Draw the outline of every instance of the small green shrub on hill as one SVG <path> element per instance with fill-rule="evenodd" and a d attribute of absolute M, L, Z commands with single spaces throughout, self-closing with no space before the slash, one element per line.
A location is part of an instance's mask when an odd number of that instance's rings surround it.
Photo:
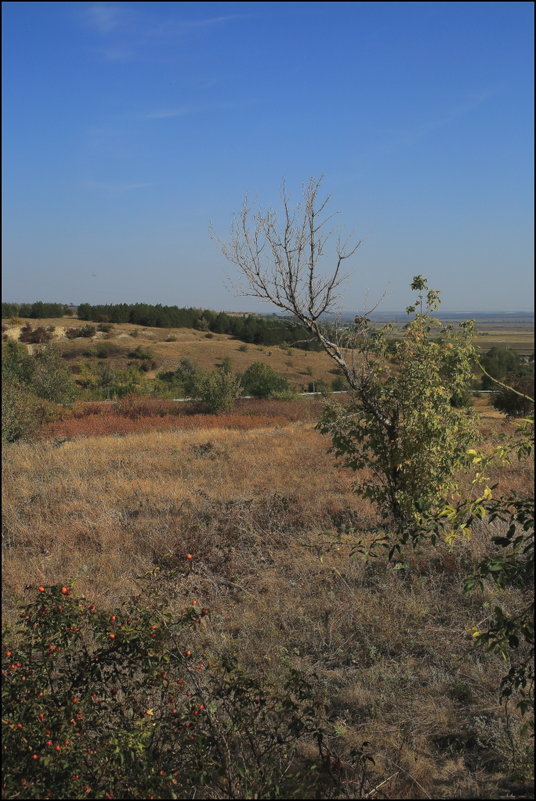
<path fill-rule="evenodd" d="M 261 398 L 267 398 L 289 390 L 289 385 L 287 379 L 280 375 L 270 366 L 261 362 L 255 362 L 250 365 L 242 376 L 241 380 L 244 394 L 249 394 Z"/>

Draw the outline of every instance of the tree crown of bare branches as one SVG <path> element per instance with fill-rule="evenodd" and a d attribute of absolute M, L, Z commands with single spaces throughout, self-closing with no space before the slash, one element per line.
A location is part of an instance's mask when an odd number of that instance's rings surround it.
<path fill-rule="evenodd" d="M 333 309 L 337 289 L 345 277 L 341 273 L 342 264 L 356 252 L 362 242 L 351 245 L 338 239 L 335 251 L 335 262 L 329 274 L 324 276 L 319 273 L 319 262 L 325 254 L 326 244 L 333 232 L 326 229 L 327 224 L 335 215 L 325 213 L 332 196 L 319 197 L 322 179 L 311 178 L 303 190 L 303 200 L 295 209 L 291 209 L 285 185 L 281 189 L 282 212 L 281 220 L 273 209 L 254 212 L 246 197 L 241 211 L 234 220 L 230 241 L 220 244 L 224 256 L 231 262 L 237 265 L 246 279 L 248 287 L 242 294 L 263 299 L 294 315 L 312 331 L 322 315 Z"/>

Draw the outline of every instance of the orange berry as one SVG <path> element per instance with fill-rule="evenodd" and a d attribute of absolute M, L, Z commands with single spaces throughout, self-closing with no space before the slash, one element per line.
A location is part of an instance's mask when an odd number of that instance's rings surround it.
<path fill-rule="evenodd" d="M 70 592 L 70 587 L 65 586 L 61 588 L 61 593 L 64 595 L 68 595 Z"/>
<path fill-rule="evenodd" d="M 188 559 L 192 559 L 192 557 L 193 559 L 192 554 L 188 554 L 190 553 L 186 554 L 186 558 Z"/>
<path fill-rule="evenodd" d="M 109 636 L 110 639 L 114 639 L 116 635 L 114 633 L 110 633 Z"/>
<path fill-rule="evenodd" d="M 39 586 L 38 589 L 38 591 L 43 592 L 45 591 L 45 587 L 41 586 Z"/>

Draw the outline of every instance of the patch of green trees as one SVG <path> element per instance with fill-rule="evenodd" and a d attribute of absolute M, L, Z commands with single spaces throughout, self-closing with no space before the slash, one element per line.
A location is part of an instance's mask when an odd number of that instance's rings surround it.
<path fill-rule="evenodd" d="M 59 303 L 47 303 L 38 301 L 30 304 L 28 303 L 19 304 L 15 303 L 2 302 L 2 318 L 5 319 L 12 317 L 35 318 L 35 319 L 50 318 L 54 318 L 72 314 L 70 307 Z"/>
<path fill-rule="evenodd" d="M 222 312 L 192 308 L 181 308 L 174 306 L 153 305 L 140 303 L 136 304 L 121 304 L 91 305 L 83 302 L 78 308 L 78 319 L 99 322 L 128 323 L 152 327 L 177 328 L 192 328 L 197 330 L 230 335 L 247 343 L 269 346 L 280 345 L 284 343 L 307 350 L 320 350 L 319 346 L 303 326 L 293 320 L 253 315 L 241 316 L 229 315 Z"/>
<path fill-rule="evenodd" d="M 2 441 L 12 442 L 33 432 L 41 423 L 59 414 L 57 404 L 66 405 L 70 404 L 76 396 L 77 390 L 70 371 L 54 348 L 46 347 L 31 355 L 24 346 L 11 339 L 2 344 Z"/>

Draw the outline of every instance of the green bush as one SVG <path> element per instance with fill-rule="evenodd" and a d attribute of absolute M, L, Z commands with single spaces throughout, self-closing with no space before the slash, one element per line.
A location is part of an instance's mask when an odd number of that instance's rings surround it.
<path fill-rule="evenodd" d="M 510 386 L 501 388 L 492 398 L 492 405 L 498 410 L 510 417 L 526 417 L 534 412 L 534 392 L 534 378 L 526 378 L 507 380 Z"/>
<path fill-rule="evenodd" d="M 154 360 L 154 354 L 152 351 L 143 349 L 142 346 L 137 346 L 134 350 L 128 353 L 128 357 L 131 358 L 145 360 L 145 359 Z"/>
<path fill-rule="evenodd" d="M 215 662 L 194 651 L 192 629 L 199 627 L 209 612 L 194 601 L 176 617 L 151 591 L 112 611 L 102 610 L 75 594 L 70 586 L 37 587 L 29 604 L 22 609 L 19 626 L 6 632 L 2 656 L 3 690 L 3 798 L 189 798 L 264 798 L 311 797 L 323 790 L 322 797 L 333 797 L 340 788 L 335 777 L 318 778 L 322 762 L 320 749 L 326 727 L 311 681 L 293 669 L 274 687 L 245 672 L 229 654 Z M 299 757 L 299 747 L 309 742 L 309 757 Z M 360 753 L 360 765 L 368 757 Z"/>
<path fill-rule="evenodd" d="M 239 395 L 241 390 L 241 386 L 239 378 L 233 374 L 227 373 L 220 369 L 209 372 L 202 372 L 197 375 L 194 383 L 193 390 L 195 397 L 205 405 L 208 411 L 217 413 L 225 411 L 232 407 L 233 403 Z"/>
<path fill-rule="evenodd" d="M 103 359 L 112 356 L 118 356 L 123 354 L 123 351 L 121 347 L 115 343 L 106 341 L 104 342 L 99 342 L 94 345 L 83 352 L 83 356 L 95 357 Z"/>
<path fill-rule="evenodd" d="M 53 347 L 44 348 L 33 355 L 29 355 L 23 345 L 11 340 L 3 344 L 2 351 L 2 377 L 4 381 L 12 381 L 24 388 L 28 392 L 52 403 L 68 404 L 76 397 L 76 386 L 72 378 L 70 370 L 64 363 L 58 351 Z"/>
<path fill-rule="evenodd" d="M 490 375 L 483 375 L 481 381 L 482 389 L 491 390 L 496 389 L 493 378 L 503 381 L 508 377 L 510 382 L 515 379 L 525 377 L 532 373 L 530 366 L 524 363 L 520 355 L 515 351 L 509 348 L 494 346 L 483 355 L 480 361 L 482 366 Z"/>
<path fill-rule="evenodd" d="M 90 338 L 94 336 L 96 332 L 96 327 L 92 325 L 86 325 L 76 329 L 78 330 L 77 337 Z"/>
<path fill-rule="evenodd" d="M 59 353 L 54 348 L 48 348 L 38 352 L 32 357 L 34 361 L 34 368 L 31 381 L 31 388 L 38 396 L 54 403 L 69 404 L 75 399 L 77 392 L 70 370 L 64 363 Z"/>
<path fill-rule="evenodd" d="M 261 362 L 253 362 L 247 369 L 241 378 L 244 394 L 250 394 L 256 397 L 264 398 L 272 397 L 278 393 L 284 392 L 289 390 L 289 385 L 287 379 L 279 375 L 272 367 Z"/>
<path fill-rule="evenodd" d="M 37 414 L 38 400 L 34 395 L 18 383 L 11 381 L 4 381 L 2 388 L 2 442 L 12 442 L 32 434 L 39 425 L 39 419 Z"/>

